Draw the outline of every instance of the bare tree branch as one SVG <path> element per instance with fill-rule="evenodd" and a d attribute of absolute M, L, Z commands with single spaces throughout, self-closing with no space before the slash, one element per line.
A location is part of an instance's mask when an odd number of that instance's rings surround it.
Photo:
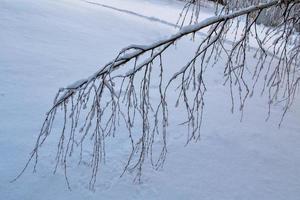
<path fill-rule="evenodd" d="M 80 162 L 82 158 L 82 150 L 86 141 L 92 141 L 92 154 L 90 163 L 92 170 L 89 187 L 94 188 L 99 167 L 105 160 L 105 146 L 106 138 L 115 134 L 121 120 L 127 128 L 131 144 L 131 152 L 123 173 L 130 171 L 136 171 L 136 180 L 140 181 L 143 167 L 148 157 L 155 169 L 162 167 L 167 153 L 168 97 L 170 85 L 180 82 L 176 91 L 178 98 L 176 102 L 184 106 L 187 118 L 182 124 L 186 125 L 188 129 L 188 142 L 199 139 L 203 115 L 205 93 L 207 89 L 204 79 L 205 72 L 210 60 L 227 59 L 224 69 L 224 83 L 229 86 L 233 112 L 236 104 L 235 100 L 238 99 L 239 109 L 242 113 L 248 98 L 252 96 L 259 78 L 263 79 L 264 83 L 261 93 L 266 93 L 269 99 L 269 114 L 272 105 L 278 102 L 285 102 L 282 118 L 292 104 L 300 83 L 299 67 L 300 47 L 299 38 L 295 32 L 299 19 L 293 14 L 295 7 L 300 4 L 300 0 L 289 1 L 283 3 L 278 0 L 273 0 L 266 3 L 259 3 L 239 9 L 231 9 L 224 5 L 216 16 L 208 18 L 198 23 L 185 26 L 172 36 L 149 45 L 131 45 L 121 50 L 115 58 L 90 77 L 76 82 L 58 91 L 52 107 L 47 114 L 34 148 L 27 163 L 16 180 L 22 175 L 31 162 L 34 162 L 34 171 L 38 162 L 40 149 L 51 133 L 55 117 L 60 110 L 64 113 L 63 126 L 57 148 L 55 172 L 60 164 L 64 170 L 66 181 L 70 188 L 67 172 L 67 166 L 68 158 L 72 156 L 75 147 L 80 147 Z M 208 33 L 201 41 L 193 57 L 178 71 L 168 80 L 164 82 L 164 73 L 163 56 L 166 50 L 182 38 L 204 30 L 209 27 Z M 264 29 L 262 33 L 258 32 L 258 20 L 263 10 L 274 8 L 279 8 L 283 11 L 281 15 L 281 23 L 274 27 Z M 159 70 L 159 103 L 154 106 L 150 96 L 150 85 L 154 70 Z M 250 38 L 254 39 L 258 45 L 255 54 L 258 63 L 249 69 L 247 65 L 247 58 Z M 161 139 L 162 144 L 158 158 L 154 159 L 153 153 L 154 142 Z M 187 12 L 191 6 L 200 5 L 196 0 L 188 2 L 181 15 L 183 25 L 187 14 L 182 14 Z M 141 135 L 134 135 L 132 130 L 138 118 L 142 122 Z M 224 45 L 227 35 L 235 35 L 232 45 Z M 251 78 L 245 74 L 248 70 L 251 74 Z M 192 15 L 200 13 L 192 11 Z M 226 5 L 226 0 L 221 2 Z M 266 53 L 271 51 L 273 55 Z M 160 64 L 154 65 L 155 61 Z"/>

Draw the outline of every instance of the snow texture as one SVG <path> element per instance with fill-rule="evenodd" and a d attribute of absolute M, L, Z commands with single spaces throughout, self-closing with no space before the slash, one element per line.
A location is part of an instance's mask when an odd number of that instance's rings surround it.
<path fill-rule="evenodd" d="M 180 112 L 171 113 L 172 124 L 169 128 L 168 156 L 164 168 L 158 172 L 149 168 L 144 168 L 142 184 L 132 184 L 133 176 L 129 173 L 119 179 L 127 157 L 126 151 L 128 144 L 126 133 L 119 130 L 119 136 L 109 141 L 106 165 L 101 169 L 96 186 L 96 191 L 92 192 L 87 189 L 89 174 L 86 165 L 70 166 L 70 179 L 72 191 L 67 189 L 62 170 L 52 176 L 56 146 L 55 136 L 47 143 L 36 173 L 32 174 L 29 169 L 17 182 L 10 183 L 24 165 L 33 146 L 47 109 L 51 107 L 53 98 L 58 88 L 64 86 L 75 87 L 81 84 L 83 80 L 70 85 L 74 81 L 90 76 L 108 61 L 115 57 L 120 49 L 131 44 L 144 44 L 140 48 L 173 34 L 176 30 L 165 22 L 172 24 L 176 22 L 182 4 L 174 0 L 161 1 L 157 0 L 91 0 L 87 1 L 73 0 L 26 0 L 0 0 L 0 165 L 0 200 L 35 200 L 130 199 L 173 199 L 230 200 L 234 199 L 245 200 L 261 199 L 268 200 L 300 200 L 300 101 L 299 97 L 286 117 L 282 127 L 278 129 L 281 110 L 280 104 L 273 109 L 271 119 L 265 123 L 267 112 L 266 99 L 257 95 L 249 101 L 245 109 L 244 121 L 240 123 L 240 114 L 230 114 L 230 100 L 227 88 L 222 86 L 222 74 L 216 65 L 206 78 L 209 85 L 206 101 L 201 142 L 184 146 L 186 139 L 186 128 L 176 125 L 182 122 Z M 174 68 L 180 69 L 197 46 L 188 38 L 183 40 L 170 50 L 164 59 L 165 65 L 170 66 L 166 73 L 174 74 Z M 202 19 L 213 15 L 211 8 L 203 8 Z M 152 91 L 158 88 L 153 84 Z"/>

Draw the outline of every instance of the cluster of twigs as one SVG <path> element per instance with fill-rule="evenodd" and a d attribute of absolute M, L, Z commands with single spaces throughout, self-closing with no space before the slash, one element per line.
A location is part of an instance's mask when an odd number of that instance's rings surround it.
<path fill-rule="evenodd" d="M 99 168 L 105 159 L 105 143 L 107 137 L 114 136 L 120 123 L 125 124 L 131 143 L 131 152 L 123 172 L 136 171 L 136 181 L 140 180 L 144 163 L 149 158 L 154 168 L 160 168 L 164 163 L 167 152 L 168 102 L 168 93 L 171 84 L 178 83 L 176 93 L 178 97 L 176 103 L 184 106 L 187 118 L 184 123 L 188 128 L 188 141 L 199 139 L 202 120 L 206 87 L 204 80 L 205 71 L 208 66 L 209 61 L 227 58 L 227 63 L 224 67 L 224 79 L 230 90 L 233 111 L 236 104 L 235 99 L 239 101 L 239 107 L 242 112 L 247 99 L 253 95 L 257 82 L 261 78 L 265 81 L 261 93 L 267 93 L 269 100 L 269 107 L 276 102 L 281 101 L 285 102 L 283 117 L 291 105 L 297 92 L 300 81 L 299 68 L 300 45 L 299 37 L 295 36 L 294 26 L 299 23 L 300 19 L 291 14 L 295 6 L 300 4 L 300 0 L 290 1 L 285 4 L 276 0 L 265 3 L 257 4 L 232 11 L 223 6 L 218 15 L 197 23 L 186 26 L 170 37 L 147 46 L 133 45 L 123 49 L 116 58 L 107 64 L 92 76 L 59 90 L 54 100 L 54 104 L 47 114 L 35 146 L 25 167 L 20 176 L 32 161 L 36 170 L 40 149 L 52 132 L 52 128 L 57 113 L 63 111 L 63 125 L 57 148 L 55 172 L 60 164 L 64 170 L 68 186 L 67 166 L 68 160 L 73 154 L 76 147 L 80 147 L 80 160 L 82 160 L 84 144 L 91 142 L 92 153 L 90 164 L 92 170 L 89 185 L 92 190 L 95 184 Z M 181 38 L 189 35 L 193 36 L 206 28 L 210 28 L 207 34 L 200 43 L 193 57 L 178 71 L 169 80 L 164 80 L 164 69 L 169 66 L 164 66 L 162 60 L 164 53 Z M 257 21 L 262 11 L 274 7 L 279 7 L 283 9 L 281 23 L 275 28 L 266 28 L 259 33 Z M 150 84 L 153 79 L 153 69 L 159 69 L 158 89 L 159 101 L 157 105 L 153 105 L 150 95 Z M 257 63 L 254 67 L 247 65 L 247 58 L 250 38 L 255 38 L 258 47 L 256 53 Z M 230 45 L 224 45 L 227 35 L 235 35 L 234 40 Z M 199 1 L 188 2 L 184 10 L 200 5 Z M 138 122 L 143 122 L 139 134 L 134 134 L 133 129 Z M 160 151 L 154 148 L 154 143 L 159 140 L 163 142 Z M 159 156 L 154 159 L 153 152 L 159 152 Z M 194 7 L 195 13 L 197 18 L 199 9 Z M 125 67 L 131 69 L 124 72 Z M 251 75 L 250 79 L 248 71 Z"/>

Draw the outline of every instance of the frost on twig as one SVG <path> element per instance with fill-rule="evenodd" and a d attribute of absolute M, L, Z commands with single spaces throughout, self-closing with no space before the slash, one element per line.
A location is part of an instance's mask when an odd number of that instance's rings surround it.
<path fill-rule="evenodd" d="M 260 4 L 257 0 L 253 5 L 244 7 L 236 6 L 232 9 L 225 5 L 220 6 L 216 16 L 198 22 L 199 7 L 200 1 L 193 0 L 188 2 L 183 11 L 191 9 L 196 23 L 191 20 L 187 26 L 183 27 L 175 34 L 166 39 L 158 41 L 149 45 L 131 45 L 121 50 L 116 57 L 91 76 L 59 90 L 54 100 L 53 106 L 47 113 L 35 146 L 25 167 L 20 176 L 32 161 L 35 169 L 39 158 L 39 152 L 44 143 L 51 134 L 55 118 L 58 112 L 63 112 L 63 126 L 61 130 L 57 148 L 55 171 L 62 164 L 68 186 L 67 165 L 69 159 L 73 154 L 75 148 L 79 148 L 79 160 L 82 161 L 84 145 L 88 140 L 91 144 L 91 177 L 89 183 L 90 188 L 94 189 L 99 168 L 105 161 L 106 150 L 105 146 L 107 137 L 114 136 L 120 123 L 126 125 L 131 146 L 131 151 L 123 173 L 130 171 L 136 172 L 136 181 L 140 180 L 144 164 L 148 159 L 155 169 L 162 167 L 167 155 L 167 128 L 169 123 L 168 100 L 168 93 L 172 84 L 176 84 L 177 105 L 182 104 L 186 113 L 186 119 L 182 124 L 187 126 L 188 132 L 187 143 L 200 138 L 200 131 L 203 115 L 205 93 L 207 89 L 204 77 L 209 61 L 215 60 L 215 64 L 220 57 L 227 60 L 224 70 L 224 84 L 228 86 L 231 98 L 233 111 L 236 105 L 242 113 L 248 98 L 252 96 L 256 88 L 256 84 L 259 79 L 263 79 L 263 87 L 260 93 L 268 95 L 269 107 L 280 100 L 284 102 L 283 117 L 292 104 L 300 82 L 299 67 L 300 45 L 299 38 L 295 32 L 295 27 L 300 21 L 293 13 L 294 7 L 299 6 L 300 0 L 290 1 L 284 5 L 279 1 L 275 0 Z M 192 58 L 179 71 L 174 71 L 174 75 L 165 81 L 164 69 L 168 67 L 163 64 L 163 57 L 165 52 L 180 39 L 189 35 L 195 38 L 195 33 L 208 29 L 206 36 L 201 40 Z M 258 20 L 262 12 L 273 7 L 282 9 L 281 22 L 274 28 L 265 28 L 262 32 L 258 32 Z M 154 68 L 158 73 L 158 86 L 157 91 L 159 102 L 155 106 L 150 97 L 150 87 Z M 257 64 L 249 67 L 246 62 L 250 38 L 256 41 L 257 49 L 255 53 Z M 139 135 L 133 134 L 133 129 L 137 122 L 142 122 Z M 228 35 L 234 35 L 232 45 L 223 45 Z M 154 144 L 158 139 L 163 142 L 159 151 Z M 182 13 L 180 22 L 184 23 L 187 15 Z M 244 73 L 248 71 L 252 72 L 251 78 Z M 153 156 L 153 152 L 159 152 L 159 156 Z"/>

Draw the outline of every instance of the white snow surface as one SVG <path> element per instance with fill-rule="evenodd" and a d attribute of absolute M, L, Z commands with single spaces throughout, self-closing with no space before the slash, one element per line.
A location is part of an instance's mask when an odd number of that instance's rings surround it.
<path fill-rule="evenodd" d="M 52 175 L 57 144 L 55 138 L 49 141 L 38 167 L 37 173 L 31 173 L 31 167 L 17 182 L 9 183 L 20 171 L 26 162 L 31 151 L 47 110 L 51 106 L 56 91 L 61 87 L 90 76 L 111 59 L 124 47 L 133 44 L 145 45 L 166 37 L 175 32 L 174 27 L 167 25 L 164 21 L 175 23 L 182 4 L 174 0 L 88 0 L 120 9 L 112 9 L 78 0 L 0 0 L 0 156 L 0 200 L 39 200 L 126 199 L 130 200 L 153 199 L 242 200 L 300 200 L 300 104 L 299 97 L 286 117 L 281 128 L 278 128 L 281 111 L 280 106 L 274 108 L 270 120 L 265 122 L 267 111 L 265 98 L 255 97 L 249 101 L 245 109 L 244 119 L 241 123 L 239 113 L 231 114 L 228 90 L 222 86 L 221 72 L 217 70 L 221 63 L 214 67 L 207 79 L 210 84 L 206 101 L 201 141 L 184 146 L 186 141 L 186 129 L 177 125 L 183 120 L 181 114 L 172 110 L 171 117 L 174 122 L 169 127 L 168 155 L 163 169 L 156 171 L 149 167 L 144 169 L 142 183 L 138 184 L 133 183 L 134 176 L 129 173 L 120 178 L 127 156 L 126 132 L 121 130 L 117 133 L 121 138 L 109 139 L 107 161 L 99 174 L 95 192 L 87 189 L 90 173 L 86 166 L 70 166 L 70 179 L 72 191 L 67 189 L 62 170 Z M 185 63 L 186 59 L 196 46 L 188 37 L 170 50 L 164 59 L 168 73 L 174 72 L 173 67 L 180 69 Z M 202 19 L 212 15 L 210 8 L 203 8 Z M 151 16 L 162 21 L 151 20 Z M 154 83 L 152 90 L 158 89 Z M 55 129 L 53 135 L 59 134 Z M 126 9 L 132 12 L 121 12 Z"/>

